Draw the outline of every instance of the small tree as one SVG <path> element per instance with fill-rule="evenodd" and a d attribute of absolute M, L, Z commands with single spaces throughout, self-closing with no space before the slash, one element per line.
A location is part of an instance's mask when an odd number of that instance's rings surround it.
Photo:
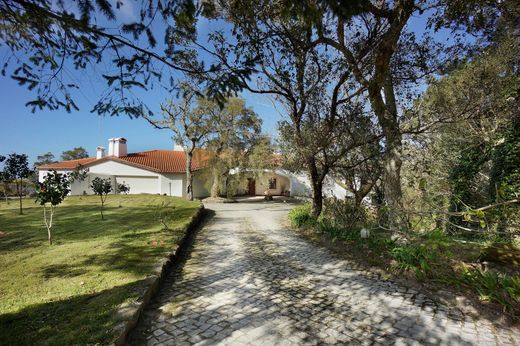
<path fill-rule="evenodd" d="M 17 194 L 19 197 L 19 214 L 23 214 L 22 204 L 23 188 L 23 179 L 28 178 L 32 171 L 29 167 L 28 159 L 27 155 L 23 154 L 18 154 L 14 153 L 9 155 L 5 163 L 4 172 L 4 180 L 15 180 L 17 189 Z"/>
<path fill-rule="evenodd" d="M 52 245 L 52 236 L 51 231 L 53 224 L 53 218 L 56 206 L 60 204 L 70 192 L 70 184 L 69 177 L 66 175 L 58 173 L 55 170 L 46 175 L 43 182 L 37 182 L 36 187 L 37 193 L 36 202 L 39 202 L 43 206 L 44 214 L 44 220 L 48 233 L 48 240 L 50 245 Z M 50 203 L 50 213 L 49 218 L 47 215 L 47 203 Z"/>
<path fill-rule="evenodd" d="M 130 186 L 127 184 L 123 183 L 117 184 L 117 189 L 116 191 L 121 194 L 128 194 L 130 190 Z"/>
<path fill-rule="evenodd" d="M 112 185 L 110 179 L 104 179 L 97 177 L 91 182 L 91 187 L 95 194 L 100 196 L 101 202 L 101 214 L 102 220 L 104 220 L 103 209 L 103 207 L 108 195 L 112 190 Z"/>

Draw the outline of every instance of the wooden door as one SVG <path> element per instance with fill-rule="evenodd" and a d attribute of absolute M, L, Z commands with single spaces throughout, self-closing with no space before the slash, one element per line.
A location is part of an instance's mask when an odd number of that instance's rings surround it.
<path fill-rule="evenodd" d="M 251 178 L 248 178 L 248 195 L 251 196 L 255 196 L 256 194 L 256 184 L 255 179 Z"/>

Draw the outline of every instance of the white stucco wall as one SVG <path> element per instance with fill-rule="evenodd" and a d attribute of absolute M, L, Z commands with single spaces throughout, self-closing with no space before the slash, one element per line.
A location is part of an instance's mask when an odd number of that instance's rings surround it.
<path fill-rule="evenodd" d="M 308 197 L 312 195 L 312 191 L 310 182 L 307 176 L 303 174 L 297 173 L 291 173 L 290 177 L 291 181 L 291 196 L 299 196 Z"/>
<path fill-rule="evenodd" d="M 185 195 L 184 190 L 184 185 L 185 175 L 181 173 L 176 173 L 172 174 L 164 174 L 160 175 L 160 184 L 161 194 L 165 194 L 169 196 L 176 196 L 181 197 Z"/>
<path fill-rule="evenodd" d="M 71 195 L 75 195 L 92 194 L 93 192 L 90 186 L 92 180 L 98 177 L 105 179 L 111 179 L 114 188 L 114 179 L 111 175 L 103 174 L 97 174 L 89 173 L 84 181 L 80 181 L 76 180 L 71 184 L 70 188 L 71 190 L 69 194 Z M 50 171 L 39 171 L 38 181 L 42 182 L 45 177 Z M 63 174 L 67 174 L 72 172 L 72 170 L 61 170 L 57 173 Z"/>
<path fill-rule="evenodd" d="M 101 163 L 96 164 L 89 167 L 89 172 L 95 174 L 103 174 L 121 176 L 153 176 L 158 178 L 159 174 L 154 172 L 143 169 L 129 165 L 114 161 L 107 160 Z"/>
<path fill-rule="evenodd" d="M 255 182 L 256 184 L 256 195 L 264 195 L 267 189 L 271 195 L 281 195 L 285 191 L 290 190 L 290 180 L 286 177 L 279 174 L 273 173 L 265 173 L 258 177 L 257 177 Z M 276 180 L 276 189 L 269 189 L 269 180 L 274 177 Z"/>

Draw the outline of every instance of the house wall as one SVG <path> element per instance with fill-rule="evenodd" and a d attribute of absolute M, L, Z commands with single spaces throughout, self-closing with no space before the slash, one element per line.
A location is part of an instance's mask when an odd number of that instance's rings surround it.
<path fill-rule="evenodd" d="M 80 181 L 76 180 L 71 184 L 70 189 L 70 195 L 74 195 L 93 194 L 93 192 L 90 186 L 92 180 L 98 177 L 105 179 L 110 178 L 114 188 L 114 179 L 111 175 L 103 174 L 99 174 L 89 173 L 84 181 Z M 38 178 L 39 182 L 43 182 L 44 178 L 51 171 L 38 171 Z M 67 174 L 73 172 L 70 170 L 61 170 L 57 173 L 63 174 Z"/>
<path fill-rule="evenodd" d="M 288 178 L 284 176 L 274 173 L 265 173 L 258 177 L 257 177 L 255 182 L 256 186 L 256 195 L 265 195 L 267 190 L 272 195 L 282 195 L 284 191 L 290 190 L 290 182 Z M 276 189 L 269 189 L 269 180 L 274 177 L 276 180 Z"/>
<path fill-rule="evenodd" d="M 115 183 L 124 183 L 130 186 L 130 194 L 135 194 L 144 193 L 155 194 L 160 193 L 159 178 L 159 174 L 147 170 L 113 161 L 106 161 L 89 167 L 88 181 L 92 181 L 97 175 L 106 178 L 111 176 L 113 187 L 113 193 L 115 193 Z M 91 195 L 92 191 L 89 187 L 87 193 Z"/>
<path fill-rule="evenodd" d="M 307 176 L 303 174 L 293 173 L 289 176 L 291 177 L 291 188 L 290 192 L 291 196 L 308 197 L 312 195 L 312 191 L 310 182 Z"/>
<path fill-rule="evenodd" d="M 118 162 L 108 160 L 103 162 L 93 165 L 89 168 L 89 172 L 95 174 L 101 174 L 123 176 L 142 176 L 151 177 L 149 176 L 158 177 L 159 174 L 140 168 Z"/>
<path fill-rule="evenodd" d="M 169 196 L 174 196 L 183 197 L 185 194 L 184 190 L 185 182 L 185 174 L 181 173 L 176 173 L 172 174 L 164 174 L 160 175 L 160 184 L 161 194 L 165 194 Z"/>

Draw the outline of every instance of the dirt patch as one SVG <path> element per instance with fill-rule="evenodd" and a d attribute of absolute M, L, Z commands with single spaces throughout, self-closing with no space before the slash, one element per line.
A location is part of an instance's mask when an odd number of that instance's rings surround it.
<path fill-rule="evenodd" d="M 7 236 L 7 232 L 0 230 L 0 238 L 3 237 Z"/>

